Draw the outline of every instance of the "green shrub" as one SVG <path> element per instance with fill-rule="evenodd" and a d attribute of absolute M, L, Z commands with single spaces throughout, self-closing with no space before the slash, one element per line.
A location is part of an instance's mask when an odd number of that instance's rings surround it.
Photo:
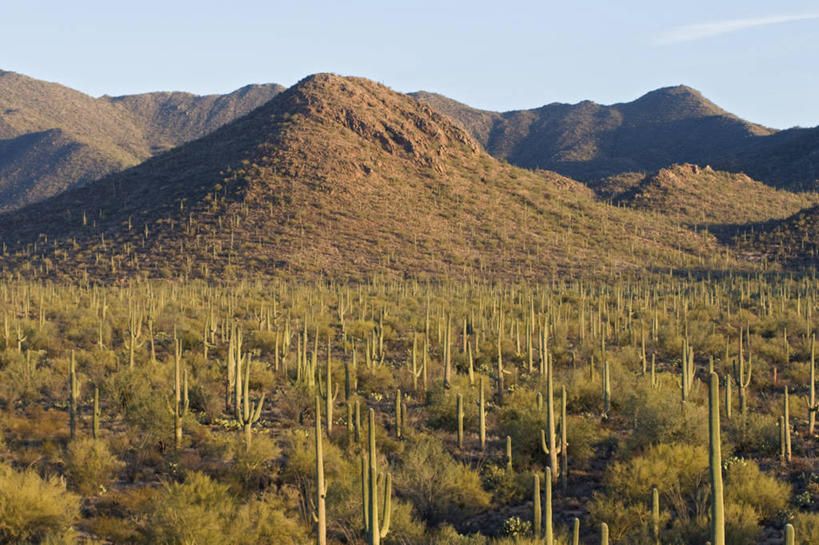
<path fill-rule="evenodd" d="M 395 477 L 395 483 L 402 496 L 410 500 L 423 519 L 435 524 L 443 521 L 456 522 L 487 507 L 489 503 L 489 495 L 482 487 L 478 473 L 466 466 L 455 461 L 438 440 L 430 436 L 419 436 L 407 448 L 401 457 L 402 464 Z"/>
<path fill-rule="evenodd" d="M 0 463 L 0 544 L 74 543 L 72 525 L 79 515 L 79 500 L 74 494 L 67 492 L 57 479 L 44 480 L 32 470 L 17 472 L 7 465 Z"/>
<path fill-rule="evenodd" d="M 65 462 L 66 473 L 70 486 L 84 496 L 94 495 L 104 491 L 110 483 L 115 472 L 124 465 L 110 451 L 106 442 L 101 439 L 84 438 L 73 441 L 69 445 Z"/>
<path fill-rule="evenodd" d="M 789 484 L 782 482 L 762 472 L 754 461 L 736 458 L 732 458 L 724 462 L 725 471 L 726 491 L 725 500 L 740 505 L 746 505 L 752 507 L 763 519 L 772 520 L 781 512 L 785 510 L 791 494 L 791 488 Z"/>

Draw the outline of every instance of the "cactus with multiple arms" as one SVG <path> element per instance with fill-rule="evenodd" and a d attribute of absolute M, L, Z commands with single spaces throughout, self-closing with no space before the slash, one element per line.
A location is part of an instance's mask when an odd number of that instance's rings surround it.
<path fill-rule="evenodd" d="M 375 420 L 374 411 L 371 407 L 369 411 L 368 453 L 366 459 L 362 456 L 361 467 L 362 497 L 364 528 L 367 545 L 380 545 L 381 540 L 388 535 L 391 517 L 391 474 L 387 472 L 385 481 L 383 505 L 384 509 L 384 518 L 380 526 L 378 516 L 378 482 L 377 457 L 375 438 Z"/>

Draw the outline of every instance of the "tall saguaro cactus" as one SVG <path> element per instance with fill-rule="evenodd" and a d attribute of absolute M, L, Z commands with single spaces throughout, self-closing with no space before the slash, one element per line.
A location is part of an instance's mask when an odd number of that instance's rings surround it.
<path fill-rule="evenodd" d="M 738 356 L 734 368 L 734 379 L 736 383 L 738 391 L 740 410 L 741 415 L 744 419 L 747 413 L 747 388 L 749 387 L 752 373 L 752 361 L 750 353 L 748 355 L 748 364 L 746 372 L 743 351 L 743 338 L 742 329 L 740 329 L 738 348 Z"/>
<path fill-rule="evenodd" d="M 374 409 L 369 409 L 368 454 L 366 460 L 362 456 L 361 467 L 362 497 L 364 527 L 367 545 L 380 545 L 381 540 L 388 535 L 391 517 L 391 474 L 387 472 L 385 480 L 383 505 L 384 509 L 384 518 L 380 526 L 378 518 L 378 482 L 377 455 L 375 437 L 375 424 Z"/>
<path fill-rule="evenodd" d="M 316 477 L 316 502 L 315 511 L 313 518 L 316 525 L 316 545 L 326 545 L 327 541 L 326 508 L 326 498 L 327 488 L 324 477 L 323 453 L 322 442 L 321 419 L 321 401 L 320 396 L 316 396 L 315 437 Z"/>
<path fill-rule="evenodd" d="M 558 457 L 562 451 L 562 443 L 558 445 L 555 420 L 555 412 L 553 390 L 553 372 L 551 360 L 547 364 L 546 390 L 547 430 L 541 430 L 541 448 L 548 458 L 548 465 L 550 469 L 550 479 L 553 481 L 558 478 L 559 472 Z"/>
<path fill-rule="evenodd" d="M 252 432 L 251 428 L 252 424 L 259 420 L 264 401 L 265 395 L 263 392 L 255 407 L 250 397 L 249 386 L 251 363 L 251 358 L 249 352 L 243 356 L 238 357 L 236 363 L 236 371 L 235 375 L 236 387 L 235 415 L 238 422 L 242 425 L 243 429 L 246 447 L 249 449 L 252 441 Z M 246 364 L 243 377 L 242 366 L 243 360 Z"/>
<path fill-rule="evenodd" d="M 710 541 L 712 545 L 725 545 L 725 529 L 722 474 L 719 399 L 719 379 L 717 373 L 711 373 L 709 381 L 709 460 L 711 487 L 711 502 Z"/>
<path fill-rule="evenodd" d="M 168 403 L 168 409 L 172 416 L 174 421 L 175 449 L 181 448 L 182 438 L 182 421 L 189 408 L 187 370 L 184 371 L 184 379 L 182 379 L 181 360 L 181 346 L 178 338 L 174 337 L 175 344 L 174 355 L 175 368 L 174 375 L 174 399 L 173 404 Z"/>
<path fill-rule="evenodd" d="M 819 408 L 816 401 L 815 376 L 815 332 L 811 336 L 810 372 L 810 379 L 809 389 L 810 395 L 808 408 L 809 412 L 809 428 L 808 432 L 811 437 L 814 435 L 816 420 L 816 413 Z"/>
<path fill-rule="evenodd" d="M 73 440 L 76 436 L 78 413 L 78 400 L 80 393 L 81 385 L 76 373 L 76 367 L 74 351 L 72 349 L 70 360 L 70 403 L 69 407 L 70 425 L 70 438 Z"/>

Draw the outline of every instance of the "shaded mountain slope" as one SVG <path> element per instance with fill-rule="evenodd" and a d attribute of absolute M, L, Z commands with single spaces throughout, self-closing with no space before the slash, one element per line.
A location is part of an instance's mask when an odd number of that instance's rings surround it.
<path fill-rule="evenodd" d="M 726 259 L 714 240 L 674 225 L 670 220 L 596 202 L 583 185 L 553 173 L 527 171 L 499 162 L 484 152 L 466 132 L 424 104 L 368 80 L 321 74 L 305 79 L 253 112 L 198 140 L 172 150 L 135 167 L 0 218 L 0 234 L 7 249 L 1 264 L 9 272 L 97 279 L 125 278 L 135 274 L 157 276 L 181 274 L 223 279 L 239 276 L 277 274 L 321 274 L 334 277 L 363 278 L 378 273 L 419 277 L 464 276 L 549 278 L 553 274 L 591 271 L 602 274 L 653 266 L 712 266 Z"/>
<path fill-rule="evenodd" d="M 597 188 L 600 193 L 617 204 L 623 204 L 630 207 L 662 214 L 689 225 L 705 225 L 726 226 L 782 219 L 817 203 L 817 196 L 813 194 L 798 194 L 773 188 L 753 180 L 744 174 L 735 174 L 713 170 L 709 167 L 701 168 L 695 165 L 685 164 L 662 169 L 653 175 L 644 177 L 635 183 L 624 185 L 623 176 L 616 177 L 608 183 Z"/>
<path fill-rule="evenodd" d="M 0 71 L 0 146 L 3 154 L 0 158 L 0 210 L 12 209 L 56 194 L 68 188 L 139 163 L 158 152 L 199 137 L 263 104 L 283 89 L 278 85 L 248 86 L 228 95 L 200 97 L 183 93 L 161 93 L 113 98 L 108 97 L 94 98 L 58 84 L 41 81 L 11 72 Z"/>
<path fill-rule="evenodd" d="M 766 259 L 790 267 L 819 267 L 819 204 L 799 212 L 785 219 L 767 222 L 749 227 L 735 239 L 737 245 L 747 259 L 754 260 Z"/>
<path fill-rule="evenodd" d="M 743 171 L 769 185 L 800 190 L 816 188 L 819 150 L 819 129 L 796 129 L 778 132 L 743 120 L 723 110 L 705 98 L 697 91 L 683 85 L 655 90 L 632 102 L 605 106 L 587 100 L 574 105 L 554 103 L 535 109 L 501 113 L 478 110 L 443 96 L 424 92 L 413 93 L 417 98 L 455 119 L 493 155 L 522 167 L 549 169 L 588 183 L 624 172 L 651 172 L 675 163 L 709 164 L 733 172 Z"/>

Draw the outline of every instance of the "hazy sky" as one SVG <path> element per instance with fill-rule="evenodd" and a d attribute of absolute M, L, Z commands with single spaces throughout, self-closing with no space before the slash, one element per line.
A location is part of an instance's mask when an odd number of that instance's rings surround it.
<path fill-rule="evenodd" d="M 227 92 L 248 83 L 275 82 L 289 86 L 308 74 L 324 71 L 372 78 L 400 91 L 425 90 L 439 92 L 476 107 L 498 110 L 528 108 L 552 102 L 576 102 L 587 98 L 605 104 L 631 100 L 654 88 L 682 83 L 696 88 L 717 104 L 742 117 L 776 128 L 819 125 L 819 3 L 815 0 L 689 0 L 685 2 L 658 2 L 651 0 L 587 1 L 382 1 L 173 1 L 0 0 L 0 68 L 64 84 L 96 96 L 127 94 L 157 90 L 182 90 L 202 93 Z"/>

